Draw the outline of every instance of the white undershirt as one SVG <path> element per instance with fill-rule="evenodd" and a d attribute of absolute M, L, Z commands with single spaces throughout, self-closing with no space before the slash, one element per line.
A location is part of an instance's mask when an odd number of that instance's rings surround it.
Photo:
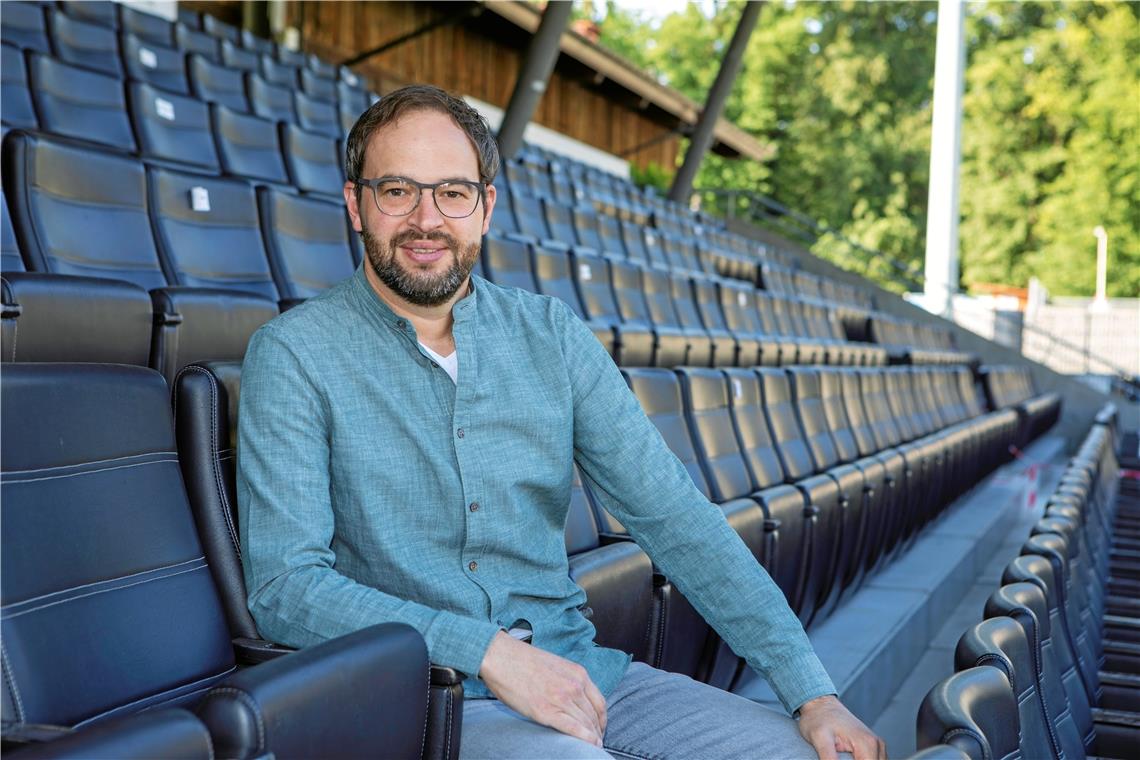
<path fill-rule="evenodd" d="M 440 355 L 421 342 L 419 343 L 424 350 L 440 367 L 444 369 L 453 381 L 453 383 L 457 383 L 458 359 L 455 351 L 445 357 Z"/>

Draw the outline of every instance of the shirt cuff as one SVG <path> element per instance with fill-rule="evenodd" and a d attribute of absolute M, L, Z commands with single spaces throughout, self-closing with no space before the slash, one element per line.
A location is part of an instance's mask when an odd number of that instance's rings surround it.
<path fill-rule="evenodd" d="M 471 677 L 476 678 L 487 650 L 494 636 L 500 631 L 500 627 L 490 622 L 462 616 L 451 612 L 442 611 L 430 627 L 425 637 L 432 662 L 438 665 L 455 668 Z"/>
<path fill-rule="evenodd" d="M 767 674 L 767 680 L 789 714 L 795 714 L 805 703 L 821 696 L 834 695 L 838 693 L 831 679 L 814 653 L 792 659 L 777 671 L 772 671 Z"/>

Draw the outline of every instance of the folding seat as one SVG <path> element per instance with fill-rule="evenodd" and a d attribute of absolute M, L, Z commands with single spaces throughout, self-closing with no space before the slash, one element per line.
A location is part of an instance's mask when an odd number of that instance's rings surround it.
<path fill-rule="evenodd" d="M 29 57 L 29 81 L 41 129 L 60 135 L 98 143 L 120 150 L 133 152 L 136 146 L 127 112 L 122 81 L 114 77 L 63 63 L 47 56 L 32 53 Z"/>
<path fill-rule="evenodd" d="M 337 99 L 336 81 L 318 75 L 306 68 L 299 71 L 300 77 L 301 92 L 316 101 L 327 103 L 335 103 Z"/>
<path fill-rule="evenodd" d="M 599 234 L 603 245 L 599 250 L 609 256 L 624 258 L 628 255 L 622 235 L 622 229 L 618 220 L 610 215 L 595 212 Z"/>
<path fill-rule="evenodd" d="M 761 360 L 765 366 L 785 366 L 797 363 L 800 352 L 800 342 L 793 338 L 783 335 L 781 327 L 777 321 L 773 303 L 774 297 L 766 292 L 757 290 L 752 292 L 752 296 L 755 300 L 755 306 L 759 327 L 766 336 L 766 340 L 773 348 L 769 351 L 762 351 Z M 810 347 L 804 347 L 804 362 L 812 357 Z"/>
<path fill-rule="evenodd" d="M 548 247 L 540 243 L 532 246 L 532 255 L 536 285 L 540 294 L 556 297 L 565 302 L 574 313 L 587 324 L 611 356 L 617 357 L 616 338 L 615 330 L 611 324 L 592 322 L 586 316 L 571 270 L 571 261 L 569 253 L 561 249 Z"/>
<path fill-rule="evenodd" d="M 611 327 L 615 333 L 614 357 L 620 366 L 650 366 L 653 355 L 654 339 L 648 325 L 634 322 L 628 323 L 622 321 L 614 295 L 610 273 L 605 259 L 579 248 L 572 256 L 572 274 L 588 324 Z"/>
<path fill-rule="evenodd" d="M 746 334 L 740 334 L 728 328 L 725 316 L 720 304 L 719 283 L 702 277 L 694 277 L 691 281 L 696 304 L 703 325 L 714 338 L 725 335 L 731 336 L 733 342 L 731 352 L 728 345 L 718 343 L 714 359 L 716 366 L 754 366 L 759 364 L 761 345 L 757 336 Z"/>
<path fill-rule="evenodd" d="M 549 198 L 542 198 L 541 205 L 545 220 L 552 239 L 569 246 L 574 246 L 576 241 L 570 207 L 561 204 Z M 596 253 L 601 251 L 595 248 Z"/>
<path fill-rule="evenodd" d="M 147 83 L 159 89 L 178 94 L 188 95 L 190 91 L 186 70 L 185 55 L 179 50 L 154 44 L 132 33 L 124 32 L 121 37 L 123 62 L 126 75 L 129 79 Z"/>
<path fill-rule="evenodd" d="M 917 720 L 917 745 L 920 750 L 944 744 L 959 750 L 973 760 L 987 760 L 991 758 L 1019 758 L 1019 742 L 1018 705 L 1009 681 L 1000 668 L 985 665 L 962 670 L 938 682 L 925 697 L 919 709 Z"/>
<path fill-rule="evenodd" d="M 519 233 L 530 237 L 537 242 L 552 241 L 551 234 L 545 220 L 540 200 L 536 197 L 515 192 L 518 186 L 512 183 L 510 199 Z M 567 248 L 569 244 L 563 241 L 553 241 Z"/>
<path fill-rule="evenodd" d="M 198 53 L 192 53 L 187 56 L 189 81 L 192 94 L 200 100 L 213 103 L 218 103 L 241 112 L 249 112 L 250 108 L 246 94 L 242 71 L 230 68 L 223 64 L 213 62 Z"/>
<path fill-rule="evenodd" d="M 578 206 L 581 202 L 569 176 L 561 162 L 556 159 L 548 161 L 548 170 L 550 175 L 553 198 L 559 202 L 572 207 Z"/>
<path fill-rule="evenodd" d="M 684 332 L 675 324 L 653 322 L 643 286 L 644 267 L 628 260 L 609 260 L 608 265 L 616 304 L 623 324 L 649 327 L 653 337 L 653 357 L 651 362 L 653 366 L 671 367 L 687 363 L 688 339 Z M 669 298 L 666 290 L 664 296 Z"/>
<path fill-rule="evenodd" d="M 240 28 L 233 25 L 222 21 L 215 16 L 207 14 L 203 14 L 202 19 L 202 30 L 207 33 L 220 39 L 236 45 L 241 42 Z"/>
<path fill-rule="evenodd" d="M 37 129 L 38 122 L 32 102 L 32 98 L 28 83 L 25 61 L 20 49 L 5 42 L 0 48 L 2 55 L 0 59 L 0 119 L 5 127 Z"/>
<path fill-rule="evenodd" d="M 790 297 L 772 296 L 769 301 L 777 328 L 777 334 L 794 341 L 797 347 L 797 361 L 801 364 L 816 364 L 824 362 L 826 358 L 827 346 L 817 340 L 807 337 L 805 327 L 798 323 L 792 310 Z"/>
<path fill-rule="evenodd" d="M 669 290 L 680 327 L 693 336 L 707 335 L 712 352 L 708 364 L 701 359 L 701 354 L 693 352 L 704 345 L 702 341 L 691 342 L 689 362 L 701 366 L 731 366 L 737 351 L 735 340 L 727 330 L 706 329 L 695 300 L 693 280 L 687 275 L 680 273 L 668 274 L 669 282 Z"/>
<path fill-rule="evenodd" d="M 240 32 L 240 42 L 243 49 L 255 52 L 264 55 L 273 55 L 276 44 L 271 40 L 260 36 L 248 29 L 243 28 L 239 30 Z"/>
<path fill-rule="evenodd" d="M 496 199 L 490 228 L 501 235 L 519 234 L 519 226 L 512 207 L 513 190 L 509 185 L 503 172 L 500 172 L 495 178 L 493 184 L 496 190 Z"/>
<path fill-rule="evenodd" d="M 259 75 L 247 71 L 245 75 L 246 92 L 252 113 L 260 118 L 289 123 L 296 123 L 293 100 L 293 91 L 287 87 L 271 83 Z"/>
<path fill-rule="evenodd" d="M 283 301 L 294 302 L 314 296 L 352 275 L 355 267 L 347 229 L 340 221 L 343 217 L 343 204 L 298 195 L 272 188 L 260 188 L 256 194 L 260 211 L 261 229 L 274 279 Z"/>
<path fill-rule="evenodd" d="M 628 220 L 620 220 L 618 223 L 624 252 L 629 259 L 647 265 L 653 265 L 668 269 L 667 263 L 656 250 L 652 259 L 645 243 L 644 232 L 640 225 Z"/>
<path fill-rule="evenodd" d="M 185 54 L 198 54 L 212 63 L 221 63 L 220 42 L 217 38 L 198 29 L 180 22 L 175 24 L 174 35 L 174 46 Z"/>
<path fill-rule="evenodd" d="M 113 29 L 96 23 L 90 23 L 73 17 L 58 10 L 49 10 L 47 14 L 48 31 L 56 57 L 65 62 L 117 77 L 122 77 L 123 71 L 119 53 L 119 40 Z"/>
<path fill-rule="evenodd" d="M 0 41 L 24 49 L 50 54 L 51 50 L 44 12 L 45 6 L 37 2 L 4 2 L 4 10 L 0 18 Z"/>
<path fill-rule="evenodd" d="M 235 653 L 209 563 L 205 560 L 179 472 L 167 384 L 157 373 L 143 368 L 101 364 L 9 364 L 0 386 L 5 413 L 2 421 L 4 522 L 1 528 L 5 562 L 3 580 L 5 660 L 4 700 L 15 708 L 6 714 L 4 739 L 38 728 L 58 734 L 77 729 L 71 742 L 83 744 L 84 727 L 107 722 L 93 746 L 108 748 L 109 719 L 146 711 L 160 716 L 164 707 L 196 706 L 220 756 L 237 757 L 333 752 L 342 754 L 394 752 L 410 757 L 420 751 L 426 717 L 428 663 L 423 638 L 404 626 L 380 626 L 315 647 L 272 664 L 235 672 Z M 350 706 L 362 698 L 383 711 L 383 720 L 361 721 Z"/>
<path fill-rule="evenodd" d="M 178 172 L 153 167 L 148 172 L 151 217 L 160 255 L 170 283 L 181 286 L 218 288 L 254 293 L 276 302 L 279 296 L 270 271 L 262 238 L 254 189 L 246 182 Z"/>
<path fill-rule="evenodd" d="M 307 56 L 299 50 L 290 49 L 282 45 L 276 46 L 275 55 L 277 60 L 282 63 L 298 69 L 307 66 Z"/>
<path fill-rule="evenodd" d="M 604 255 L 609 254 L 599 232 L 597 215 L 592 208 L 581 206 L 575 206 L 571 210 L 574 231 L 577 243 L 588 248 L 595 250 Z"/>
<path fill-rule="evenodd" d="M 304 129 L 338 139 L 344 136 L 336 106 L 332 103 L 314 99 L 302 92 L 298 91 L 294 93 L 294 102 L 299 124 Z"/>
<path fill-rule="evenodd" d="M 6 273 L 13 272 L 21 272 L 25 269 L 10 218 L 8 206 L 3 194 L 2 188 L 0 188 L 0 229 L 2 233 L 0 237 L 0 272 Z"/>
<path fill-rule="evenodd" d="M 117 30 L 119 26 L 118 4 L 107 0 L 61 0 L 58 4 L 61 10 L 69 16 L 86 22 L 98 24 L 105 27 Z"/>
<path fill-rule="evenodd" d="M 539 292 L 536 282 L 528 242 L 508 236 L 504 237 L 490 233 L 483 241 L 482 255 L 485 275 L 489 280 L 497 285 L 508 287 L 515 287 L 531 292 Z"/>
<path fill-rule="evenodd" d="M 313 53 L 305 57 L 305 65 L 307 69 L 321 77 L 333 80 L 337 79 L 338 67 L 333 64 L 326 61 Z"/>
<path fill-rule="evenodd" d="M 261 57 L 258 52 L 240 47 L 235 43 L 227 39 L 223 39 L 220 44 L 221 56 L 221 65 L 231 70 L 253 73 L 258 73 L 260 69 L 260 61 Z"/>
<path fill-rule="evenodd" d="M 760 321 L 755 299 L 757 295 L 751 286 L 736 281 L 718 280 L 716 284 L 716 290 L 727 328 L 739 339 L 744 336 L 758 345 L 759 351 L 748 363 L 741 362 L 742 366 L 765 364 L 771 366 L 777 365 L 781 361 L 771 359 L 772 356 L 784 356 L 786 349 L 783 344 L 774 340 L 767 335 Z"/>
<path fill-rule="evenodd" d="M 1013 620 L 1004 616 L 989 619 L 969 628 L 958 641 L 955 652 L 955 670 L 961 671 L 980 666 L 989 666 L 998 669 L 1008 680 L 1018 708 L 1019 743 L 1022 758 L 1049 758 L 1057 755 L 1050 730 L 1045 721 L 1045 709 L 1037 684 L 1030 645 L 1023 629 Z"/>
<path fill-rule="evenodd" d="M 337 95 L 336 99 L 341 125 L 345 134 L 349 133 L 351 128 L 362 114 L 372 105 L 373 97 L 371 93 L 359 86 L 348 84 L 344 81 L 337 81 L 336 86 Z"/>
<path fill-rule="evenodd" d="M 226 174 L 258 181 L 287 185 L 289 180 L 283 159 L 275 122 L 235 111 L 219 104 L 212 104 L 210 108 L 211 123 L 222 170 Z"/>
<path fill-rule="evenodd" d="M 672 296 L 672 282 L 669 274 L 661 270 L 646 268 L 641 268 L 641 286 L 647 306 L 650 324 L 676 329 L 683 335 L 687 346 L 687 353 L 683 362 L 691 366 L 705 367 L 713 366 L 712 362 L 714 347 L 711 337 L 700 325 L 698 317 L 690 302 L 689 307 L 691 311 L 689 317 L 692 321 L 687 325 L 682 323 Z M 666 358 L 660 366 L 673 366 L 680 362 L 671 361 L 676 356 Z M 659 353 L 659 360 L 665 355 Z"/>
<path fill-rule="evenodd" d="M 852 490 L 861 482 L 861 493 L 847 492 L 848 504 L 841 529 L 840 549 L 837 555 L 837 585 L 833 587 L 833 597 L 837 602 L 839 591 L 851 592 L 862 583 L 867 567 L 875 561 L 890 503 L 887 499 L 886 469 L 882 462 L 872 457 L 858 457 L 850 430 L 843 430 L 842 450 L 839 438 L 833 434 L 823 406 L 822 389 L 822 376 L 826 370 L 797 367 L 786 369 L 793 395 L 795 409 L 817 472 L 826 472 L 844 487 L 849 483 Z M 846 468 L 854 469 L 860 477 L 855 479 Z"/>
<path fill-rule="evenodd" d="M 174 25 L 168 20 L 159 16 L 127 6 L 120 6 L 120 24 L 122 31 L 135 34 L 141 38 L 166 47 L 174 47 Z"/>
<path fill-rule="evenodd" d="M 175 758 L 182 760 L 208 760 L 213 757 L 214 747 L 208 728 L 199 718 L 183 708 L 167 708 L 157 711 L 138 713 L 122 718 L 115 718 L 40 744 L 25 745 L 18 751 L 21 760 L 66 760 L 70 758 L 87 758 L 104 757 L 122 760 L 149 760 L 156 757 Z M 12 741 L 14 748 L 21 745 Z"/>
<path fill-rule="evenodd" d="M 281 143 L 286 166 L 292 184 L 304 193 L 316 193 L 331 197 L 341 197 L 344 183 L 336 144 L 334 140 L 324 135 L 306 131 L 293 124 L 281 124 L 280 129 Z"/>
<path fill-rule="evenodd" d="M 501 175 L 510 185 L 515 194 L 526 196 L 535 196 L 534 190 L 531 184 L 531 176 L 522 163 L 514 158 L 504 162 L 501 169 Z"/>
<path fill-rule="evenodd" d="M 139 142 L 142 156 L 157 163 L 166 162 L 179 165 L 187 165 L 215 171 L 219 168 L 217 153 L 211 128 L 209 110 L 206 104 L 194 98 L 179 96 L 159 90 L 148 84 L 136 82 L 129 85 L 129 98 L 132 120 Z"/>
<path fill-rule="evenodd" d="M 277 60 L 270 54 L 261 54 L 259 61 L 259 73 L 268 83 L 287 88 L 291 92 L 298 86 L 299 78 L 299 71 L 297 67 Z"/>
<path fill-rule="evenodd" d="M 596 630 L 595 640 L 598 645 L 615 648 L 630 654 L 639 661 L 650 663 L 652 656 L 648 640 L 654 604 L 654 573 L 651 559 L 632 540 L 602 544 L 593 512 L 582 489 L 580 478 L 575 470 L 567 519 L 565 539 L 571 580 L 585 592 L 582 601 Z"/>

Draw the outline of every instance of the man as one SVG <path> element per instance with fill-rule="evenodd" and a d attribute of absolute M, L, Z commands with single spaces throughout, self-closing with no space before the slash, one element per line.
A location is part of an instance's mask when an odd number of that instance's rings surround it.
<path fill-rule="evenodd" d="M 408 622 L 424 634 L 433 661 L 468 673 L 461 754 L 467 757 L 800 757 L 850 751 L 859 759 L 883 757 L 883 745 L 836 700 L 833 686 L 776 586 L 670 453 L 594 335 L 560 302 L 469 277 L 495 207 L 498 152 L 485 120 L 462 101 L 432 87 L 411 86 L 388 95 L 362 115 L 348 138 L 344 194 L 352 222 L 364 241 L 368 259 L 352 278 L 270 322 L 253 337 L 245 361 L 240 415 L 238 500 L 249 606 L 264 636 L 299 648 L 382 621 Z M 563 536 L 574 460 L 596 486 L 597 495 L 736 651 L 762 672 L 799 722 L 682 676 L 664 673 L 593 643 L 594 628 L 581 612 L 585 594 L 569 579 Z M 506 632 L 515 626 L 532 632 L 529 644 Z"/>

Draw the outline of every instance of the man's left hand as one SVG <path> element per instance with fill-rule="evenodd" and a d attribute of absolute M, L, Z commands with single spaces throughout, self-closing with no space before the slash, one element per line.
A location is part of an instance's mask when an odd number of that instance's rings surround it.
<path fill-rule="evenodd" d="M 814 699 L 804 704 L 799 711 L 799 732 L 813 747 L 821 760 L 836 760 L 838 751 L 850 752 L 856 760 L 886 760 L 885 744 L 844 706 L 835 696 L 828 695 Z"/>

